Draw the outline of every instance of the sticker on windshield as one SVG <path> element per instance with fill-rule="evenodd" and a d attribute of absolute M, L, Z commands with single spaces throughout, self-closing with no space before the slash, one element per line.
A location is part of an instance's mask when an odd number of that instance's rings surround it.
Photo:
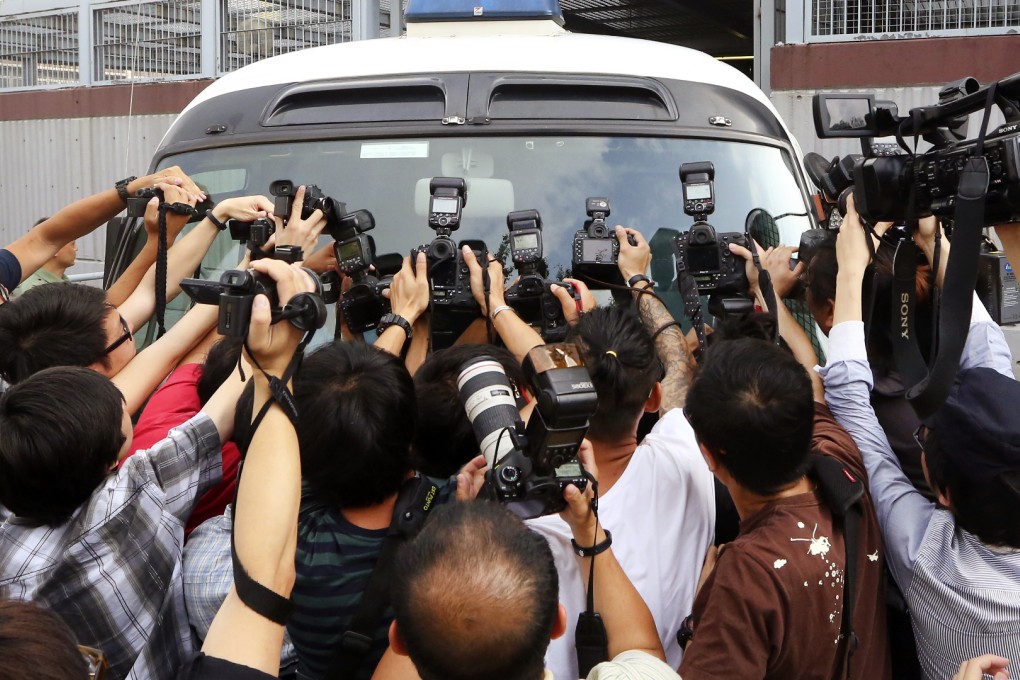
<path fill-rule="evenodd" d="M 361 147 L 361 159 L 400 158 L 428 158 L 429 142 L 425 141 L 405 142 L 363 143 Z"/>

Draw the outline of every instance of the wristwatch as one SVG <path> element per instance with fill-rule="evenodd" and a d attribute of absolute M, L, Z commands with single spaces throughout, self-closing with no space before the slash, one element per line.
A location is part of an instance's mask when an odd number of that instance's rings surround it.
<path fill-rule="evenodd" d="M 127 203 L 129 197 L 128 190 L 128 185 L 133 181 L 137 179 L 137 177 L 131 176 L 115 183 L 115 188 L 122 202 Z"/>
<path fill-rule="evenodd" d="M 377 334 L 380 335 L 391 326 L 396 325 L 400 327 L 405 333 L 408 340 L 412 335 L 412 326 L 406 319 L 401 316 L 394 313 L 388 313 L 382 316 L 376 328 Z"/>
<path fill-rule="evenodd" d="M 216 226 L 219 231 L 225 231 L 229 226 L 224 222 L 215 217 L 212 209 L 209 209 L 204 212 L 206 218 Z"/>
<path fill-rule="evenodd" d="M 645 275 L 643 274 L 636 274 L 627 281 L 627 287 L 632 288 L 638 283 L 643 281 L 651 284 L 647 287 L 654 287 L 654 282 Z"/>
<path fill-rule="evenodd" d="M 571 544 L 576 555 L 580 557 L 593 557 L 604 552 L 610 548 L 612 544 L 612 536 L 609 530 L 605 530 L 606 539 L 602 542 L 594 545 L 585 547 L 579 545 L 575 539 L 571 538 Z"/>

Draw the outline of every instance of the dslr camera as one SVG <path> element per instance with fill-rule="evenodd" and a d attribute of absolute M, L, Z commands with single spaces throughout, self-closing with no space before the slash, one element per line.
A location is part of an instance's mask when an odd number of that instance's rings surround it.
<path fill-rule="evenodd" d="M 305 192 L 300 214 L 302 220 L 308 219 L 315 210 L 321 210 L 327 222 L 322 233 L 334 237 L 340 218 L 346 214 L 346 203 L 325 195 L 317 185 L 305 185 Z M 282 218 L 285 222 L 290 219 L 296 198 L 297 187 L 289 180 L 276 180 L 270 184 L 270 193 L 274 198 L 274 214 Z"/>
<path fill-rule="evenodd" d="M 428 277 L 430 284 L 431 335 L 433 348 L 438 349 L 450 346 L 477 316 L 479 309 L 471 291 L 470 274 L 459 247 L 450 234 L 459 228 L 467 196 L 465 179 L 437 177 L 431 180 L 428 225 L 437 233 L 432 242 L 413 249 L 410 255 L 413 263 L 421 251 L 426 254 Z M 488 251 L 483 241 L 467 240 L 460 244 L 470 246 L 479 262 L 484 268 Z"/>
<path fill-rule="evenodd" d="M 216 304 L 219 308 L 217 330 L 221 335 L 244 338 L 247 333 L 251 318 L 252 306 L 256 295 L 263 294 L 269 299 L 272 315 L 272 324 L 287 318 L 296 327 L 304 331 L 313 331 L 324 326 L 327 316 L 326 307 L 323 300 L 324 288 L 322 279 L 310 270 L 304 269 L 316 284 L 315 293 L 305 292 L 294 295 L 285 307 L 280 306 L 275 282 L 271 277 L 253 270 L 229 270 L 223 273 L 218 282 L 200 279 L 186 279 L 181 282 L 181 287 L 196 304 Z"/>
<path fill-rule="evenodd" d="M 977 140 L 966 140 L 967 117 L 986 108 L 989 86 L 981 87 L 974 78 L 965 78 L 948 85 L 939 92 L 939 104 L 916 108 L 901 118 L 894 103 L 878 100 L 870 93 L 816 94 L 813 103 L 816 132 L 820 138 L 861 138 L 866 155 L 853 166 L 853 192 L 856 209 L 865 220 L 873 224 L 882 221 L 901 222 L 909 216 L 922 217 L 930 214 L 953 219 L 961 174 L 968 160 L 978 151 Z M 1008 122 L 987 135 L 980 154 L 986 160 L 989 174 L 984 216 L 985 226 L 1020 221 L 1020 125 L 1016 113 L 1020 108 L 1020 72 L 997 82 L 995 102 Z M 869 139 L 893 135 L 903 139 L 920 136 L 932 145 L 931 150 L 918 154 L 880 155 L 872 151 Z"/>
<path fill-rule="evenodd" d="M 715 207 L 714 182 L 714 165 L 707 161 L 680 165 L 680 178 L 683 189 L 685 213 L 695 218 L 695 222 L 689 231 L 678 234 L 674 239 L 674 252 L 676 256 L 678 273 L 682 271 L 693 277 L 701 295 L 726 294 L 744 294 L 749 290 L 744 260 L 730 252 L 729 244 L 734 243 L 748 248 L 747 238 L 744 233 L 732 232 L 718 234 L 713 226 L 706 221 L 707 216 L 713 212 Z"/>
<path fill-rule="evenodd" d="M 511 258 L 520 275 L 519 280 L 504 293 L 506 301 L 524 321 L 537 330 L 547 342 L 559 342 L 566 338 L 567 327 L 561 304 L 552 291 L 551 285 L 567 286 L 578 303 L 581 296 L 570 283 L 548 283 L 540 272 L 540 268 L 544 266 L 541 217 L 537 210 L 514 211 L 507 215 L 507 225 L 510 232 L 509 239 Z"/>
<path fill-rule="evenodd" d="M 522 364 L 537 404 L 526 428 L 522 424 L 509 380 L 499 363 L 488 357 L 479 357 L 464 364 L 458 380 L 460 395 L 489 468 L 480 497 L 504 503 L 523 520 L 560 512 L 566 507 L 562 492 L 571 484 L 584 491 L 589 477 L 576 456 L 598 403 L 596 393 L 589 374 L 575 346 L 568 344 L 550 344 L 531 349 Z"/>
<path fill-rule="evenodd" d="M 352 286 L 340 297 L 340 306 L 345 322 L 353 333 L 362 333 L 376 328 L 382 316 L 390 311 L 390 301 L 381 294 L 389 286 L 393 276 L 385 281 L 371 272 L 373 266 L 379 271 L 376 261 L 374 238 L 366 233 L 375 227 L 374 215 L 366 210 L 359 210 L 340 217 L 334 230 L 335 242 L 333 246 L 339 269 L 344 275 L 352 279 Z"/>
<path fill-rule="evenodd" d="M 572 246 L 572 276 L 586 278 L 591 289 L 606 288 L 605 284 L 616 285 L 623 285 L 623 279 L 617 267 L 620 247 L 614 229 L 608 226 L 606 220 L 611 213 L 610 199 L 603 197 L 588 197 L 586 201 L 586 213 L 588 217 L 582 228 L 575 233 Z M 628 236 L 629 244 L 637 246 L 636 242 L 632 236 Z"/>

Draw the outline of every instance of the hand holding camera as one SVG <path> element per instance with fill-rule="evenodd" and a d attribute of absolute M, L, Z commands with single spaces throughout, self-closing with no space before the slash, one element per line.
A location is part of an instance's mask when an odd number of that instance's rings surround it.
<path fill-rule="evenodd" d="M 323 209 L 315 208 L 311 213 L 306 215 L 304 210 L 306 190 L 306 186 L 299 186 L 295 194 L 289 217 L 285 224 L 283 218 L 279 215 L 273 215 L 276 224 L 277 244 L 277 249 L 287 246 L 293 246 L 301 249 L 304 254 L 312 251 L 327 224 Z"/>
<path fill-rule="evenodd" d="M 628 227 L 616 226 L 615 235 L 619 245 L 618 267 L 625 282 L 630 280 L 633 276 L 647 274 L 652 260 L 651 250 L 649 244 L 640 232 Z"/>
<path fill-rule="evenodd" d="M 272 214 L 273 204 L 269 198 L 261 195 L 248 196 L 231 198 L 220 201 L 212 210 L 213 216 L 221 222 L 225 222 L 229 220 L 237 220 L 245 222 L 249 222 L 262 218 L 266 218 Z"/>
<path fill-rule="evenodd" d="M 470 287 L 475 300 L 484 312 L 487 307 L 491 310 L 506 304 L 504 291 L 505 279 L 502 264 L 494 258 L 490 258 L 486 265 L 489 277 L 489 291 L 486 295 L 482 265 L 471 248 L 465 245 L 461 250 L 463 259 L 470 273 Z"/>
<path fill-rule="evenodd" d="M 159 207 L 160 203 L 181 204 L 194 208 L 199 200 L 198 194 L 192 193 L 176 185 L 161 183 L 152 188 L 153 195 L 146 200 L 144 211 L 144 219 L 145 229 L 150 238 L 155 238 L 159 229 Z M 180 233 L 191 218 L 191 214 L 182 214 L 170 211 L 166 215 L 167 244 L 172 243 Z"/>
<path fill-rule="evenodd" d="M 150 175 L 135 179 L 128 183 L 126 188 L 128 196 L 134 196 L 141 190 L 154 187 L 164 189 L 166 185 L 175 186 L 196 197 L 196 202 L 204 201 L 208 198 L 205 192 L 178 166 L 171 166 Z"/>
<path fill-rule="evenodd" d="M 836 241 L 837 262 L 839 267 L 838 280 L 841 284 L 843 280 L 863 280 L 864 272 L 871 260 L 871 253 L 866 240 L 868 236 L 854 206 L 854 199 L 851 195 L 847 201 L 847 212 L 842 222 Z"/>
<path fill-rule="evenodd" d="M 413 264 L 410 258 L 404 258 L 402 267 L 394 276 L 389 288 L 381 293 L 390 300 L 392 313 L 405 319 L 409 324 L 413 324 L 428 308 L 430 291 L 426 271 L 426 255 L 419 252 Z"/>
<path fill-rule="evenodd" d="M 264 293 L 256 294 L 252 303 L 250 321 L 247 331 L 247 349 L 252 354 L 255 361 L 266 373 L 279 377 L 285 372 L 305 331 L 289 323 L 280 324 L 274 322 L 273 308 L 275 304 Z M 275 289 L 276 304 L 287 306 L 300 294 L 314 294 L 315 284 L 309 274 L 300 266 L 269 259 L 263 259 L 252 263 L 252 269 L 271 283 L 271 287 Z"/>
<path fill-rule="evenodd" d="M 594 489 L 592 484 L 587 484 L 583 490 L 572 484 L 568 484 L 564 489 L 563 496 L 567 506 L 559 515 L 570 527 L 575 541 L 582 546 L 591 546 L 604 540 L 604 536 L 597 538 L 596 533 L 597 523 L 595 515 L 592 509 L 592 503 L 594 496 Z M 583 439 L 577 453 L 578 460 L 588 474 L 597 481 L 598 471 L 591 442 L 587 439 Z"/>

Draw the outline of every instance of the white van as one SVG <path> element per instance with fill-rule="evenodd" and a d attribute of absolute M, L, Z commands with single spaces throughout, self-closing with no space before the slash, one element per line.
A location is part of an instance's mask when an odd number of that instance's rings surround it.
<path fill-rule="evenodd" d="M 219 79 L 189 104 L 166 134 L 153 158 L 151 170 L 178 164 L 217 198 L 268 192 L 269 183 L 279 179 L 319 186 L 327 195 L 375 215 L 377 253 L 403 253 L 434 238 L 426 219 L 427 177 L 465 177 L 469 192 L 457 239 L 482 239 L 493 253 L 507 237 L 506 215 L 510 210 L 538 209 L 544 224 L 545 255 L 550 276 L 559 278 L 570 270 L 572 236 L 585 220 L 585 197 L 604 196 L 612 201 L 610 224 L 632 225 L 652 240 L 657 260 L 653 275 L 665 292 L 673 277 L 669 234 L 689 227 L 693 220 L 684 214 L 678 170 L 682 162 L 711 161 L 715 168 L 716 211 L 709 219 L 719 232 L 742 232 L 747 214 L 758 207 L 777 217 L 783 242 L 797 244 L 800 232 L 813 226 L 809 185 L 801 165 L 799 147 L 765 95 L 745 75 L 703 53 L 661 43 L 614 37 L 572 34 L 564 30 L 556 0 L 538 0 L 538 9 L 509 14 L 490 11 L 482 0 L 464 16 L 433 11 L 432 0 L 409 6 L 407 36 L 319 47 L 263 60 Z M 238 250 L 223 236 L 208 258 L 202 275 L 211 278 L 237 262 Z M 117 234 L 113 270 L 120 271 L 140 241 L 138 225 Z M 671 299 L 678 319 L 683 307 Z"/>

